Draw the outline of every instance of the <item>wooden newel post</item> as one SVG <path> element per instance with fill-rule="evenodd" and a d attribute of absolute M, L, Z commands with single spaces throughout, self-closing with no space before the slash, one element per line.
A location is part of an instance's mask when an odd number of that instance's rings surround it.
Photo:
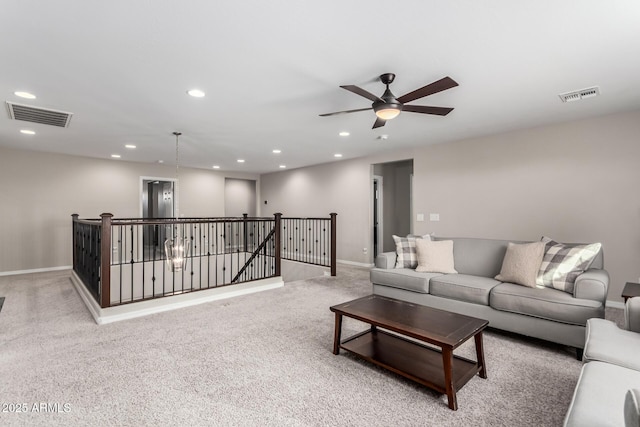
<path fill-rule="evenodd" d="M 243 213 L 243 232 L 244 236 L 243 241 L 244 246 L 243 249 L 245 252 L 249 252 L 247 248 L 248 246 L 248 236 L 247 234 L 248 230 L 247 219 L 248 215 L 247 213 Z"/>
<path fill-rule="evenodd" d="M 110 276 L 111 254 L 111 223 L 113 215 L 110 213 L 103 213 L 101 216 L 101 244 L 100 249 L 101 253 L 100 262 L 100 304 L 102 308 L 106 308 L 110 306 Z"/>
<path fill-rule="evenodd" d="M 337 213 L 330 213 L 331 223 L 331 276 L 336 276 L 337 268 L 337 259 L 336 255 L 337 239 L 337 228 L 336 230 L 337 222 Z"/>
<path fill-rule="evenodd" d="M 274 224 L 275 230 L 275 276 L 281 276 L 281 264 L 282 260 L 281 241 L 281 221 L 282 213 L 274 213 L 275 221 L 275 226 Z"/>
<path fill-rule="evenodd" d="M 74 214 L 70 215 L 72 216 L 72 269 L 75 270 L 77 266 L 77 251 L 76 228 L 76 221 L 78 220 L 79 216 L 79 215 L 74 213 Z"/>

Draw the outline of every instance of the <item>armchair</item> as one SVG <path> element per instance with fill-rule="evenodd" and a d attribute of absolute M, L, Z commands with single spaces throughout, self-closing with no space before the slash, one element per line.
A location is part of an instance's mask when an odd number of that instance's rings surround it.
<path fill-rule="evenodd" d="M 583 357 L 584 364 L 564 424 L 566 426 L 613 426 L 640 427 L 640 296 L 628 300 L 625 306 L 625 322 L 624 329 L 619 328 L 616 324 L 607 320 L 594 318 L 587 320 L 585 347 Z"/>

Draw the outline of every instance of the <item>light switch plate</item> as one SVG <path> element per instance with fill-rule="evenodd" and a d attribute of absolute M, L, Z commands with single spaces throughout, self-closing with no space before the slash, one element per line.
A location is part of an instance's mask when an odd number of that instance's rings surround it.
<path fill-rule="evenodd" d="M 430 213 L 429 217 L 430 219 L 430 221 L 439 221 L 440 219 L 439 214 L 437 213 Z"/>
<path fill-rule="evenodd" d="M 425 221 L 424 220 L 424 214 L 422 213 L 418 213 L 417 215 L 417 219 L 415 219 L 419 222 Z"/>

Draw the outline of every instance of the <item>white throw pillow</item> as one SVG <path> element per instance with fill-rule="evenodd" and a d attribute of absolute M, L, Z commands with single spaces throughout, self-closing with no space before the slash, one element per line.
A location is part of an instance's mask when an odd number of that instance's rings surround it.
<path fill-rule="evenodd" d="M 418 264 L 416 268 L 416 272 L 429 272 L 451 274 L 457 273 L 454 267 L 453 244 L 453 240 L 433 241 L 424 239 L 420 239 L 415 241 L 417 252 Z"/>
<path fill-rule="evenodd" d="M 509 242 L 503 261 L 502 267 L 500 273 L 494 278 L 503 282 L 508 282 L 529 287 L 536 287 L 536 280 L 545 250 L 545 243 L 539 242 L 520 244 Z"/>

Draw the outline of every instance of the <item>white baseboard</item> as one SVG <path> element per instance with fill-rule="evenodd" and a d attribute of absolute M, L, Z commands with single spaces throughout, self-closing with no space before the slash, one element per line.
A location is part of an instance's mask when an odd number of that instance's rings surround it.
<path fill-rule="evenodd" d="M 369 268 L 374 267 L 375 264 L 371 263 L 372 264 L 367 263 L 363 263 L 345 260 L 342 260 L 338 259 L 335 261 L 339 264 L 342 264 L 356 266 L 365 268 Z"/>
<path fill-rule="evenodd" d="M 35 273 L 48 272 L 66 270 L 71 270 L 73 266 L 60 266 L 56 267 L 42 268 L 37 269 L 21 270 L 2 272 L 0 272 L 0 276 L 9 276 L 26 274 Z"/>
<path fill-rule="evenodd" d="M 624 309 L 625 305 L 623 302 L 607 300 L 605 306 L 607 307 L 619 309 Z"/>
<path fill-rule="evenodd" d="M 262 291 L 281 287 L 285 284 L 280 276 L 236 285 L 197 291 L 178 295 L 159 298 L 107 308 L 101 308 L 73 271 L 72 276 L 72 282 L 97 324 L 101 325 L 135 318 L 196 305 L 204 303 Z"/>

